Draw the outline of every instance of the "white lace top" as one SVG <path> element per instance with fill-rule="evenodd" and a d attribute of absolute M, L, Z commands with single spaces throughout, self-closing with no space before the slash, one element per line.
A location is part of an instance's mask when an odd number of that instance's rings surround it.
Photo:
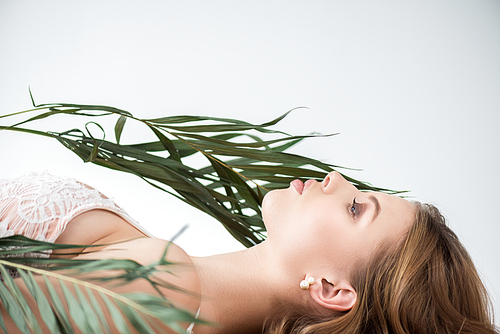
<path fill-rule="evenodd" d="M 78 215 L 87 211 L 95 209 L 105 209 L 118 215 L 147 236 L 154 237 L 128 215 L 122 208 L 115 204 L 113 199 L 108 198 L 94 188 L 70 178 L 55 176 L 43 171 L 43 173 L 33 173 L 17 178 L 0 180 L 0 237 L 6 237 L 14 235 L 23 235 L 30 238 L 42 241 L 53 242 L 61 235 L 70 221 Z M 192 333 L 193 323 L 187 329 L 188 333 Z M 12 277 L 16 276 L 16 272 L 11 272 Z M 41 255 L 49 256 L 48 252 Z"/>
<path fill-rule="evenodd" d="M 149 233 L 127 214 L 124 210 L 114 203 L 113 199 L 108 198 L 93 188 L 70 178 L 55 176 L 43 171 L 43 173 L 34 173 L 13 179 L 0 180 L 0 237 L 5 237 L 13 235 L 23 235 L 32 239 L 43 241 L 54 242 L 62 233 L 70 221 L 78 215 L 93 209 L 105 209 L 118 215 L 146 235 L 152 237 Z"/>

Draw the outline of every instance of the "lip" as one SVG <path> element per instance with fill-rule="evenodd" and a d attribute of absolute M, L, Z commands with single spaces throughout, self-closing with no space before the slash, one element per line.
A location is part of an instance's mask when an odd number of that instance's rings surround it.
<path fill-rule="evenodd" d="M 304 186 L 302 192 L 302 193 L 306 191 L 310 186 L 316 182 L 315 180 L 309 179 L 311 180 L 307 180 L 304 184 Z"/>
<path fill-rule="evenodd" d="M 303 182 L 297 179 L 295 179 L 290 183 L 301 196 L 303 192 L 305 186 Z"/>
<path fill-rule="evenodd" d="M 310 186 L 316 182 L 315 180 L 308 180 L 304 183 L 301 181 L 297 179 L 291 182 L 291 184 L 300 195 L 302 195 Z"/>

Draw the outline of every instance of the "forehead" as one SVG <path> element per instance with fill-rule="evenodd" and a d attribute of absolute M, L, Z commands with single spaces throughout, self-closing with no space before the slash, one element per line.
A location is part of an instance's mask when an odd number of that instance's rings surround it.
<path fill-rule="evenodd" d="M 393 241 L 400 239 L 405 235 L 415 220 L 416 214 L 416 206 L 411 202 L 398 196 L 381 193 L 369 193 L 376 197 L 380 204 L 380 213 L 376 220 L 371 225 L 372 232 L 377 232 L 377 230 Z"/>
<path fill-rule="evenodd" d="M 416 214 L 416 206 L 411 202 L 407 200 L 396 195 L 390 195 L 385 193 L 377 192 L 367 192 L 368 194 L 376 196 L 379 201 L 387 206 L 392 211 L 400 211 L 401 213 L 405 212 L 408 214 Z"/>

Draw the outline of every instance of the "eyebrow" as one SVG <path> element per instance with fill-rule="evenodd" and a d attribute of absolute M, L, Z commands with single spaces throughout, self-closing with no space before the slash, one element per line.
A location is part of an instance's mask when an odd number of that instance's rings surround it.
<path fill-rule="evenodd" d="M 380 204 L 378 200 L 375 196 L 371 195 L 369 196 L 369 200 L 370 200 L 374 203 L 375 207 L 375 211 L 372 217 L 370 224 L 375 220 L 380 213 L 381 209 Z"/>

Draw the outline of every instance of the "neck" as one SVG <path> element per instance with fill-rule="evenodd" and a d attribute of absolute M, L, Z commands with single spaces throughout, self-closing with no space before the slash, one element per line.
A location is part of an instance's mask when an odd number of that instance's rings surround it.
<path fill-rule="evenodd" d="M 201 258 L 193 258 L 200 279 L 202 298 L 200 310 L 200 318 L 217 323 L 219 327 L 195 325 L 194 333 L 199 334 L 252 333 L 261 333 L 262 326 L 267 317 L 272 314 L 277 301 L 281 299 L 274 273 L 264 268 L 275 268 L 271 262 L 273 257 L 268 256 L 268 248 L 265 241 L 259 245 L 242 251 Z"/>

